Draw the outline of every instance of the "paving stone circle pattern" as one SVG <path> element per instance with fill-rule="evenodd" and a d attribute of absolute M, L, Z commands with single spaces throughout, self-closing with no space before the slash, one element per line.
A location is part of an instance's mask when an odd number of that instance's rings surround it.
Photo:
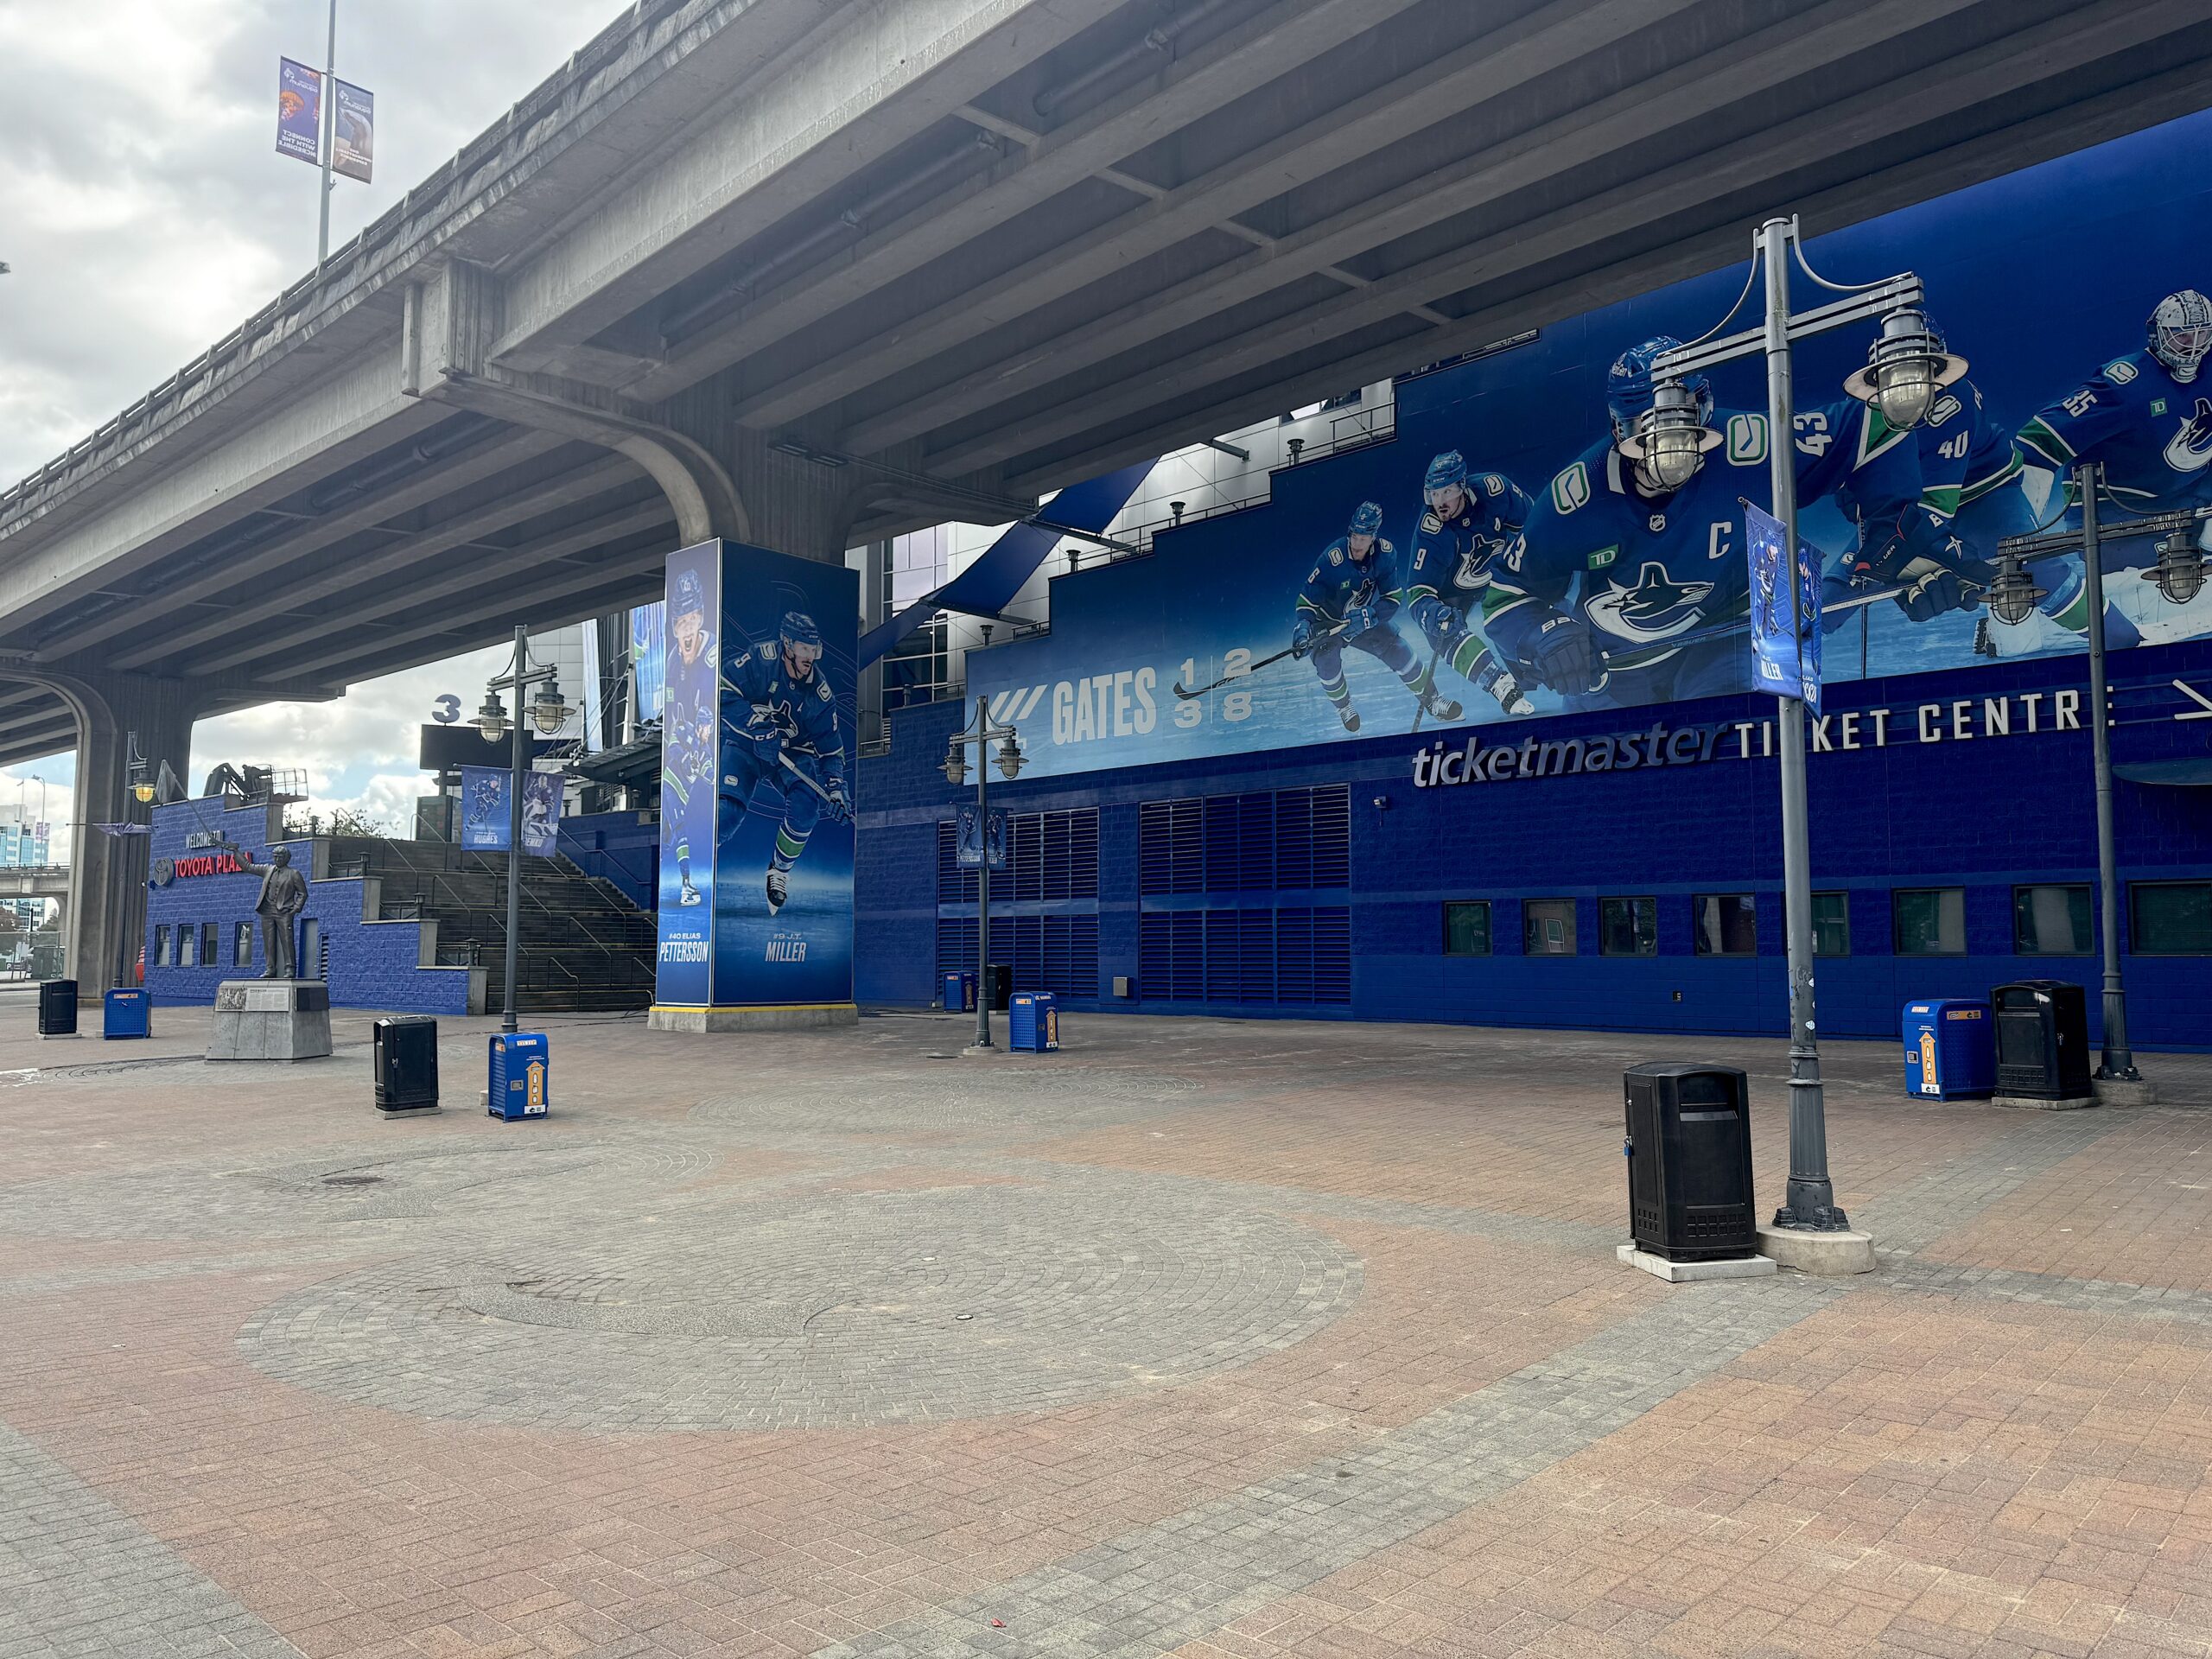
<path fill-rule="evenodd" d="M 1055 1407 L 1212 1376 L 1296 1344 L 1327 1325 L 1358 1297 L 1362 1269 L 1354 1254 L 1315 1229 L 1251 1210 L 1146 1203 L 1137 1182 L 1104 1179 L 1032 1190 L 996 1185 L 893 1194 L 843 1194 L 749 1206 L 713 1238 L 649 1225 L 564 1234 L 493 1255 L 426 1255 L 353 1273 L 294 1294 L 246 1324 L 237 1341 L 244 1357 L 269 1375 L 361 1402 L 427 1416 L 620 1431 L 680 1427 L 772 1428 L 933 1421 Z"/>

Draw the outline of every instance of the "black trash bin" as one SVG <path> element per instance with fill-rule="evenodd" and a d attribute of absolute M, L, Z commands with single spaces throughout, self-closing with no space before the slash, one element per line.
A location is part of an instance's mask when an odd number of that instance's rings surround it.
<path fill-rule="evenodd" d="M 1624 1073 L 1625 1122 L 1632 1236 L 1637 1249 L 1664 1259 L 1688 1262 L 1745 1257 L 1757 1254 L 1758 1240 L 1748 1121 L 1748 1080 L 1745 1071 L 1727 1067 L 1681 1064 L 1649 1064 L 1631 1067 Z"/>
<path fill-rule="evenodd" d="M 1003 1013 L 1008 1011 L 1013 988 L 1012 969 L 1009 964 L 995 963 L 988 966 L 986 971 L 984 983 L 988 989 L 990 998 L 989 1006 L 993 1011 Z"/>
<path fill-rule="evenodd" d="M 1991 993 L 1995 1009 L 1997 1055 L 1996 1094 L 2053 1101 L 2085 1099 L 2094 1096 L 2085 990 L 2079 984 L 2052 979 L 2036 979 L 1999 986 Z"/>
<path fill-rule="evenodd" d="M 375 1106 L 381 1111 L 393 1112 L 424 1109 L 438 1106 L 439 1097 L 436 1019 L 423 1015 L 381 1018 L 372 1023 L 372 1068 Z"/>
<path fill-rule="evenodd" d="M 74 1035 L 78 1033 L 79 982 L 69 978 L 47 981 L 40 985 L 37 1033 L 42 1037 Z"/>

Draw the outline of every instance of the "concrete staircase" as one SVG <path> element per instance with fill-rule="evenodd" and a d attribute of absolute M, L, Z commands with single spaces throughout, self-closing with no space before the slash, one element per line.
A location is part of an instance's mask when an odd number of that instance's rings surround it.
<path fill-rule="evenodd" d="M 525 858 L 523 871 L 516 1007 L 522 1012 L 642 1010 L 652 1001 L 658 918 L 635 906 L 613 884 L 582 873 L 566 859 Z M 495 1012 L 503 1006 L 506 922 L 506 855 L 469 852 L 446 842 L 360 837 L 336 837 L 329 850 L 331 874 L 360 872 L 379 879 L 382 918 L 435 920 L 437 958 L 442 963 L 469 962 L 486 969 L 486 1009 Z"/>

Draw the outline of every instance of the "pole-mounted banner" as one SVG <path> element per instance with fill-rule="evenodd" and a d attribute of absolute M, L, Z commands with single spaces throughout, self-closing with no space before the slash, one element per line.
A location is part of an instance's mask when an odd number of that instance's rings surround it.
<path fill-rule="evenodd" d="M 1816 717 L 1821 714 L 1821 559 L 1818 550 L 1800 537 L 1797 548 L 1796 603 L 1793 607 L 1784 525 L 1767 512 L 1745 502 L 1755 688 L 1780 696 L 1797 696 Z"/>
<path fill-rule="evenodd" d="M 280 58 L 278 122 L 276 146 L 277 152 L 317 166 L 321 164 L 321 138 L 322 77 L 321 72 L 288 58 Z"/>
<path fill-rule="evenodd" d="M 366 183 L 372 181 L 374 139 L 374 111 L 372 93 L 337 79 L 334 83 L 333 170 L 339 175 Z"/>

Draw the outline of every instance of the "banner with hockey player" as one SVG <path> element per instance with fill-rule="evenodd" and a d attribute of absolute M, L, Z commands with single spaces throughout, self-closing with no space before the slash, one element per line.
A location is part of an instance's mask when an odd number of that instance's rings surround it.
<path fill-rule="evenodd" d="M 656 1003 L 688 1009 L 712 1003 L 717 734 L 719 729 L 718 633 L 721 608 L 721 543 L 709 542 L 671 554 L 666 568 L 666 641 L 658 675 L 663 699 L 660 871 L 658 903 Z"/>
<path fill-rule="evenodd" d="M 1051 630 L 966 654 L 968 685 L 1017 728 L 1039 776 L 1697 699 L 1744 698 L 1753 685 L 1754 575 L 1744 503 L 1771 503 L 1764 364 L 1748 358 L 1688 379 L 1706 443 L 1689 480 L 1665 488 L 1627 442 L 1654 399 L 1654 360 L 1728 313 L 1745 278 L 1742 261 L 1398 381 L 1393 435 L 1275 473 L 1267 503 L 1158 530 L 1150 558 L 1118 560 L 1054 579 Z M 2129 514 L 2212 505 L 2212 113 L 2205 111 L 1819 238 L 1807 251 L 1816 268 L 1857 280 L 1910 270 L 1923 277 L 1932 319 L 1967 366 L 1916 429 L 1896 430 L 1847 388 L 1878 334 L 1872 323 L 1802 341 L 1793 353 L 1799 534 L 1819 553 L 1821 671 L 1827 683 L 2082 652 L 2088 615 L 2080 555 L 2054 554 L 2029 566 L 2037 601 L 2008 620 L 1985 602 L 2005 537 L 2080 524 L 2070 469 L 2082 459 L 2104 465 L 2109 528 Z M 2160 575 L 2153 538 L 2110 541 L 2106 550 L 2107 638 L 2115 649 L 2212 636 L 2212 582 Z"/>
<path fill-rule="evenodd" d="M 1815 716 L 1821 713 L 1822 633 L 1818 625 L 1822 592 L 1822 561 L 1818 550 L 1799 537 L 1793 596 L 1785 525 L 1768 513 L 1748 503 L 1745 507 L 1750 573 L 1751 630 L 1755 688 L 1776 696 L 1799 697 Z"/>
<path fill-rule="evenodd" d="M 461 767 L 461 816 L 460 844 L 466 850 L 505 851 L 508 845 L 510 815 L 506 792 L 512 774 L 507 767 L 473 766 Z"/>
<path fill-rule="evenodd" d="M 460 844 L 467 850 L 505 852 L 509 849 L 512 824 L 508 792 L 512 774 L 506 767 L 465 766 L 460 768 L 461 781 Z M 556 853 L 563 781 L 562 772 L 531 770 L 524 774 L 522 831 L 524 852 L 549 858 Z"/>
<path fill-rule="evenodd" d="M 669 566 L 664 696 L 660 954 L 657 1003 L 675 1008 L 817 1007 L 851 1003 L 854 849 L 851 754 L 858 626 L 857 573 L 735 543 L 709 543 L 672 555 Z"/>
<path fill-rule="evenodd" d="M 956 825 L 956 864 L 960 868 L 988 868 L 995 872 L 1007 868 L 1007 816 L 1004 809 L 991 809 L 985 814 L 971 805 L 959 808 Z"/>

